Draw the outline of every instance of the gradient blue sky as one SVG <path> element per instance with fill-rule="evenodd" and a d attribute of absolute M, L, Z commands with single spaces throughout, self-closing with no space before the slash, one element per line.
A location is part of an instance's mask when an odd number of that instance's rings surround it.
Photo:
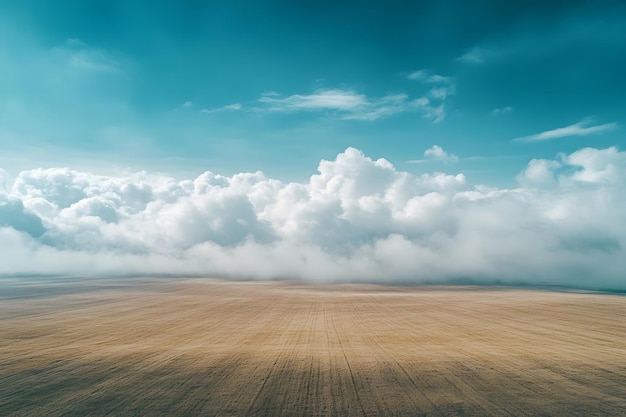
<path fill-rule="evenodd" d="M 464 173 L 471 181 L 507 186 L 532 158 L 550 158 L 588 146 L 622 145 L 626 111 L 626 3 L 617 1 L 279 1 L 58 1 L 1 2 L 0 8 L 0 164 L 11 176 L 25 168 L 60 166 L 104 172 L 116 168 L 165 172 L 178 177 L 210 170 L 225 174 L 261 170 L 268 176 L 285 180 L 304 180 L 314 173 L 320 158 L 331 159 L 351 145 L 376 158 L 385 157 L 401 170 L 416 173 L 444 170 Z M 443 150 L 423 154 L 435 144 Z"/>

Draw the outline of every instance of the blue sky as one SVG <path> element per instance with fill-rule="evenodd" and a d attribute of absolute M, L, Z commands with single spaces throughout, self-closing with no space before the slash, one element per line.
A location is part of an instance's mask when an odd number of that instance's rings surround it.
<path fill-rule="evenodd" d="M 21 274 L 105 275 L 182 274 L 253 278 L 298 278 L 316 281 L 451 282 L 551 284 L 589 288 L 626 289 L 626 140 L 626 4 L 622 1 L 244 1 L 25 1 L 0 3 L 0 277 Z"/>
<path fill-rule="evenodd" d="M 586 146 L 602 147 L 622 144 L 626 93 L 626 5 L 616 1 L 413 2 L 337 1 L 133 1 L 60 1 L 3 2 L 0 8 L 0 125 L 1 165 L 13 176 L 20 170 L 42 166 L 64 166 L 108 171 L 111 167 L 156 170 L 174 175 L 197 174 L 207 170 L 228 174 L 257 170 L 285 180 L 302 180 L 313 174 L 320 158 L 330 159 L 352 145 L 368 155 L 387 158 L 399 168 L 416 173 L 440 170 L 461 172 L 476 181 L 508 186 L 531 158 L 552 158 Z M 416 163 L 433 144 L 458 158 Z M 512 140 L 573 126 L 543 140 L 516 141 Z"/>

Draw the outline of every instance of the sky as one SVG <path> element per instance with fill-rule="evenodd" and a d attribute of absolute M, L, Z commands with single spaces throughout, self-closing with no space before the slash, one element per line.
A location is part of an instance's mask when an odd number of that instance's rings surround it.
<path fill-rule="evenodd" d="M 241 277 L 400 282 L 463 280 L 545 283 L 626 289 L 626 225 L 621 208 L 625 202 L 626 46 L 626 3 L 618 1 L 282 1 L 28 1 L 0 3 L 0 233 L 4 255 L 0 275 L 47 272 L 75 274 L 192 273 Z"/>

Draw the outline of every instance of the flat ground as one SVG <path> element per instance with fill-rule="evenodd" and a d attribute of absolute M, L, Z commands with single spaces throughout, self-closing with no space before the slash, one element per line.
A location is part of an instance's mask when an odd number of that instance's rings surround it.
<path fill-rule="evenodd" d="M 0 300 L 0 416 L 173 415 L 227 416 L 322 415 L 344 416 L 377 415 L 435 416 L 442 415 L 518 415 L 607 416 L 626 415 L 626 300 L 625 296 L 466 287 L 426 287 L 404 288 L 357 285 L 313 286 L 274 282 L 232 282 L 216 280 L 134 280 L 131 287 L 120 281 L 101 285 L 73 282 L 24 285 L 11 292 L 4 286 L 6 297 Z"/>

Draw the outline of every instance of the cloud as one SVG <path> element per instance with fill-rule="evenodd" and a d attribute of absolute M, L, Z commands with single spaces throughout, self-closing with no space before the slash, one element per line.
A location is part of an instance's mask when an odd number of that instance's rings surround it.
<path fill-rule="evenodd" d="M 425 96 L 414 100 L 411 103 L 412 107 L 422 113 L 423 117 L 430 120 L 434 123 L 438 123 L 445 119 L 447 115 L 445 103 L 446 99 L 451 95 L 455 94 L 456 88 L 453 83 L 454 77 L 443 76 L 436 74 L 424 69 L 413 72 L 406 77 L 412 80 L 417 80 L 425 84 L 433 84 L 434 86 L 427 92 Z"/>
<path fill-rule="evenodd" d="M 349 90 L 343 90 L 336 89 L 332 90 L 320 90 L 315 93 L 308 95 L 294 95 L 284 98 L 272 98 L 276 96 L 262 96 L 259 101 L 269 105 L 272 110 L 278 111 L 301 110 L 324 110 L 328 109 L 333 110 L 348 111 L 352 111 L 369 106 L 366 96 Z"/>
<path fill-rule="evenodd" d="M 436 87 L 431 89 L 428 93 L 428 96 L 435 99 L 442 100 L 442 101 L 446 99 L 447 97 L 456 93 L 456 88 L 453 84 L 448 86 Z"/>
<path fill-rule="evenodd" d="M 459 159 L 456 155 L 447 153 L 443 148 L 437 145 L 433 145 L 433 146 L 425 151 L 424 154 L 425 159 L 413 160 L 407 161 L 410 163 L 422 163 L 432 161 L 441 161 L 447 163 L 451 162 L 454 163 L 459 161 Z"/>
<path fill-rule="evenodd" d="M 533 159 L 528 164 L 526 168 L 518 177 L 518 182 L 524 185 L 551 184 L 555 182 L 554 171 L 562 166 L 558 161 L 545 160 L 539 159 Z"/>
<path fill-rule="evenodd" d="M 65 41 L 64 45 L 53 48 L 53 52 L 65 56 L 69 65 L 73 68 L 80 70 L 110 73 L 114 73 L 121 72 L 121 66 L 118 60 L 113 57 L 109 52 L 101 48 L 92 47 L 79 39 L 71 38 Z"/>
<path fill-rule="evenodd" d="M 445 119 L 447 114 L 445 109 L 445 105 L 443 102 L 436 104 L 426 97 L 422 97 L 409 103 L 415 110 L 421 112 L 424 118 L 431 120 L 434 123 L 438 123 Z"/>
<path fill-rule="evenodd" d="M 48 145 L 59 147 L 73 143 L 95 143 L 98 130 L 112 124 L 127 123 L 135 118 L 133 104 L 129 100 L 130 85 L 133 75 L 131 60 L 119 51 L 105 49 L 98 45 L 89 45 L 79 39 L 71 38 L 52 45 L 26 30 L 8 25 L 5 38 L 13 41 L 3 43 L 0 53 L 3 64 L 0 106 L 2 110 L 2 136 L 17 138 L 13 144 L 4 139 L 3 150 L 4 160 L 12 159 L 6 153 L 13 151 L 18 159 L 31 160 L 39 153 L 45 159 L 54 158 Z"/>
<path fill-rule="evenodd" d="M 455 78 L 447 76 L 442 76 L 437 74 L 433 74 L 427 70 L 419 70 L 411 73 L 407 76 L 408 79 L 417 80 L 425 83 L 436 84 L 443 84 L 452 83 Z"/>
<path fill-rule="evenodd" d="M 362 107 L 353 109 L 350 114 L 346 114 L 341 117 L 342 119 L 347 120 L 353 119 L 356 120 L 375 120 L 380 118 L 407 111 L 409 108 L 407 101 L 408 96 L 404 94 L 397 94 L 395 95 L 389 95 L 373 101 Z"/>
<path fill-rule="evenodd" d="M 618 126 L 616 122 L 599 125 L 587 126 L 594 121 L 592 118 L 587 118 L 575 124 L 542 132 L 537 134 L 513 139 L 513 141 L 530 142 L 536 142 L 549 140 L 571 136 L 584 136 L 615 130 Z"/>
<path fill-rule="evenodd" d="M 508 113 L 512 111 L 514 109 L 510 106 L 506 106 L 502 108 L 497 108 L 491 111 L 491 115 L 497 115 L 495 116 Z"/>
<path fill-rule="evenodd" d="M 357 113 L 366 109 L 370 109 L 372 105 L 364 94 L 359 94 L 353 91 L 347 90 L 318 90 L 317 92 L 307 95 L 297 94 L 279 99 L 277 95 L 263 96 L 258 100 L 262 103 L 267 105 L 270 110 L 275 111 L 293 111 L 304 110 L 309 111 L 332 110 Z"/>
<path fill-rule="evenodd" d="M 227 105 L 217 108 L 212 109 L 206 108 L 202 109 L 201 112 L 206 113 L 212 113 L 226 111 L 237 111 L 242 109 L 242 105 L 239 103 L 235 103 L 233 104 Z"/>
<path fill-rule="evenodd" d="M 458 157 L 453 154 L 449 154 L 443 150 L 440 146 L 434 145 L 423 153 L 425 157 L 443 161 L 458 162 Z"/>
<path fill-rule="evenodd" d="M 225 110 L 240 110 L 242 107 L 243 106 L 239 103 L 235 103 L 233 104 L 227 105 L 222 108 Z"/>
<path fill-rule="evenodd" d="M 259 101 L 265 106 L 257 110 L 281 112 L 296 112 L 300 111 L 313 112 L 328 112 L 343 120 L 365 120 L 370 121 L 405 112 L 417 112 L 422 114 L 424 118 L 439 122 L 445 117 L 445 112 L 432 105 L 430 101 L 425 97 L 411 101 L 406 94 L 392 94 L 378 98 L 369 98 L 365 95 L 351 90 L 331 89 L 329 90 L 321 90 L 309 95 L 294 95 L 282 98 L 274 93 L 262 96 Z"/>
<path fill-rule="evenodd" d="M 482 48 L 475 47 L 456 59 L 459 61 L 472 64 L 481 64 L 485 62 L 486 51 Z"/>
<path fill-rule="evenodd" d="M 523 65 L 527 72 L 537 77 L 541 72 L 541 68 L 559 65 L 558 77 L 563 77 L 573 71 L 579 79 L 597 77 L 597 73 L 612 65 L 614 56 L 626 47 L 626 30 L 623 24 L 623 11 L 616 12 L 612 6 L 606 7 L 590 2 L 585 12 L 582 8 L 566 17 L 567 13 L 555 19 L 546 19 L 543 23 L 521 26 L 516 30 L 490 37 L 466 50 L 455 60 L 471 65 L 477 65 L 508 61 L 507 65 Z M 579 65 L 581 56 L 589 60 L 588 65 L 583 66 Z M 558 83 L 564 80 L 554 80 Z"/>
<path fill-rule="evenodd" d="M 23 201 L 17 199 L 2 199 L 0 202 L 0 228 L 3 227 L 9 226 L 18 231 L 20 231 L 34 237 L 40 237 L 45 231 L 41 219 L 36 215 L 24 211 Z"/>
<path fill-rule="evenodd" d="M 416 176 L 396 169 L 388 160 L 370 158 L 350 147 L 333 159 L 320 161 L 317 173 L 307 181 L 286 183 L 266 177 L 260 172 L 223 176 L 208 171 L 193 179 L 176 180 L 160 174 L 140 173 L 103 176 L 63 168 L 24 170 L 0 194 L 0 274 L 192 274 L 260 279 L 289 278 L 322 282 L 343 281 L 402 283 L 459 281 L 568 285 L 589 288 L 626 289 L 623 272 L 626 267 L 626 223 L 622 209 L 626 204 L 626 154 L 613 147 L 605 149 L 585 148 L 555 160 L 533 160 L 518 177 L 519 187 L 507 189 L 471 183 L 461 174 L 434 173 Z M 424 153 L 426 157 L 444 159 L 454 157 L 435 145 Z"/>
<path fill-rule="evenodd" d="M 186 108 L 188 108 L 193 107 L 193 103 L 191 101 L 188 101 L 184 102 L 182 106 Z"/>

